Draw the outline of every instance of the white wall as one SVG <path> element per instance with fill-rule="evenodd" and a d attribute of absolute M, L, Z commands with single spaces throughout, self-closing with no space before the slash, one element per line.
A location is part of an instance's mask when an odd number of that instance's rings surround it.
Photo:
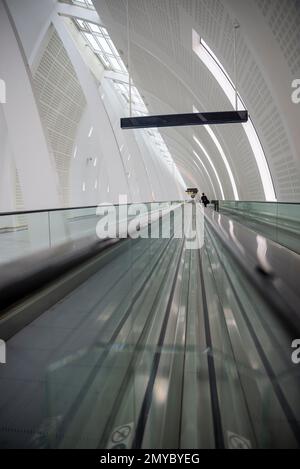
<path fill-rule="evenodd" d="M 175 200 L 183 197 L 183 188 L 178 186 L 176 179 L 153 144 L 151 139 L 145 130 L 122 130 L 120 127 L 120 117 L 128 115 L 128 110 L 119 94 L 115 89 L 110 79 L 104 77 L 102 82 L 100 91 L 117 139 L 119 147 L 121 151 L 126 173 L 129 177 L 132 198 L 134 202 L 157 200 Z"/>
<path fill-rule="evenodd" d="M 128 199 L 134 202 L 169 200 L 176 200 L 184 197 L 183 187 L 179 187 L 174 181 L 173 175 L 162 160 L 156 149 L 152 147 L 145 131 L 121 131 L 119 118 L 126 110 L 122 109 L 122 103 L 119 95 L 109 79 L 104 78 L 99 92 L 112 125 L 123 162 L 122 171 L 124 166 L 130 192 Z M 73 155 L 70 174 L 71 198 L 73 205 L 91 205 L 106 202 L 113 202 L 110 188 L 114 186 L 117 176 L 110 180 L 107 173 L 105 161 L 99 142 L 102 136 L 94 126 L 91 116 L 87 107 L 79 126 L 73 150 Z"/>
<path fill-rule="evenodd" d="M 7 94 L 7 102 L 1 105 L 7 131 L 7 139 L 10 150 L 10 154 L 13 159 L 18 172 L 23 195 L 24 207 L 28 209 L 35 209 L 60 206 L 60 201 L 58 195 L 57 179 L 54 168 L 54 163 L 49 152 L 41 122 L 40 117 L 32 87 L 31 75 L 27 66 L 26 61 L 14 32 L 14 26 L 2 0 L 0 0 L 0 77 L 6 82 Z M 9 178 L 9 173 L 4 172 L 0 177 Z M 6 162 L 6 167 L 8 172 L 11 165 Z M 6 158 L 4 153 L 1 158 Z"/>
<path fill-rule="evenodd" d="M 70 167 L 70 184 L 71 192 L 70 197 L 72 206 L 81 206 L 94 205 L 100 202 L 110 202 L 110 183 L 105 166 L 105 162 L 100 148 L 99 139 L 102 137 L 98 135 L 97 129 L 94 129 L 93 122 L 87 107 L 80 123 L 73 149 L 73 156 Z"/>
<path fill-rule="evenodd" d="M 52 20 L 55 27 L 62 41 L 73 66 L 85 97 L 91 118 L 93 127 L 99 138 L 99 148 L 105 160 L 105 165 L 111 187 L 111 192 L 112 202 L 117 203 L 119 193 L 124 194 L 129 192 L 128 185 L 122 166 L 122 161 L 117 142 L 113 133 L 111 125 L 98 90 L 97 84 L 89 69 L 87 67 L 63 20 L 57 15 L 53 15 Z"/>
<path fill-rule="evenodd" d="M 182 188 L 178 189 L 173 176 L 166 168 L 153 148 L 149 149 L 149 145 L 146 139 L 141 137 L 139 132 L 125 132 L 120 129 L 120 119 L 126 111 L 110 81 L 102 77 L 101 88 L 96 91 L 95 83 L 91 76 L 82 48 L 77 49 L 78 41 L 72 29 L 72 38 L 66 23 L 60 17 L 54 16 L 53 22 L 62 40 L 74 67 L 88 104 L 86 113 L 82 121 L 74 147 L 74 152 L 77 145 L 77 155 L 73 162 L 74 167 L 81 167 L 80 171 L 71 183 L 71 187 L 80 187 L 80 196 L 75 188 L 73 192 L 75 199 L 85 201 L 85 203 L 112 202 L 117 203 L 119 194 L 127 194 L 128 200 L 134 202 L 156 200 L 166 200 L 182 198 L 184 194 Z M 87 137 L 90 128 L 94 129 L 91 137 Z M 95 183 L 98 173 L 98 186 L 95 190 Z M 97 157 L 97 167 L 93 164 Z M 92 67 L 95 76 L 99 76 Z M 93 155 L 87 156 L 91 151 Z"/>
<path fill-rule="evenodd" d="M 15 169 L 13 156 L 8 136 L 8 132 L 5 118 L 3 110 L 0 104 L 0 211 L 13 211 L 15 208 L 15 192 L 14 187 L 15 182 L 14 173 Z"/>
<path fill-rule="evenodd" d="M 56 0 L 6 0 L 11 14 L 13 18 L 25 52 L 28 62 L 30 62 L 33 54 L 37 52 L 39 45 L 42 40 L 46 30 L 50 23 L 51 14 L 56 4 Z"/>
<path fill-rule="evenodd" d="M 96 69 L 96 62 L 88 51 L 89 56 L 83 57 L 86 48 L 81 46 L 79 38 L 69 28 L 66 20 L 58 14 L 57 8 L 62 9 L 54 0 L 9 0 L 9 18 L 3 0 L 0 1 L 0 78 L 6 79 L 7 87 L 8 103 L 1 106 L 0 119 L 0 185 L 0 211 L 15 209 L 15 168 L 17 168 L 21 185 L 25 210 L 63 206 L 65 201 L 59 198 L 58 178 L 48 136 L 41 119 L 39 105 L 36 101 L 32 75 L 43 55 L 43 51 L 46 44 L 50 25 L 54 26 L 62 42 L 75 71 L 86 101 L 86 108 L 80 122 L 74 139 L 73 158 L 70 167 L 70 198 L 67 203 L 71 206 L 97 204 L 104 202 L 118 203 L 119 194 L 127 194 L 129 202 L 173 200 L 185 197 L 184 188 L 179 185 L 173 173 L 166 165 L 143 131 L 125 132 L 120 129 L 120 117 L 124 115 L 123 105 L 110 81 L 103 78 L 99 89 L 102 73 Z"/>

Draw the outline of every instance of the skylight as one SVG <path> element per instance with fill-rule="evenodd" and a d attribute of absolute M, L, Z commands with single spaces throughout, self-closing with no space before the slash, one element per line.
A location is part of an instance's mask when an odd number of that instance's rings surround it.
<path fill-rule="evenodd" d="M 223 66 L 216 56 L 203 39 L 204 38 L 200 38 L 200 43 L 203 47 L 205 50 L 205 52 L 208 52 L 216 63 L 232 84 L 233 86 L 233 83 L 230 78 L 229 74 L 228 74 Z"/>
<path fill-rule="evenodd" d="M 77 6 L 79 6 L 90 9 L 95 9 L 93 4 L 92 0 L 72 0 L 72 3 Z"/>
<path fill-rule="evenodd" d="M 94 52 L 100 59 L 102 63 L 106 69 L 111 70 L 115 72 L 127 74 L 126 68 L 117 50 L 113 44 L 106 29 L 106 28 L 84 20 L 78 19 L 73 19 L 76 25 L 91 48 Z"/>

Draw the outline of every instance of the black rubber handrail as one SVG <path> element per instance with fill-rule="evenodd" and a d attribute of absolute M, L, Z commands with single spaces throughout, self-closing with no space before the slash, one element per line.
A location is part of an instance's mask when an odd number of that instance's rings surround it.
<path fill-rule="evenodd" d="M 56 247 L 52 247 L 15 261 L 1 267 L 0 276 L 0 318 L 1 313 L 28 295 L 36 291 L 70 271 L 121 241 L 120 239 L 110 239 L 100 240 L 95 236 L 87 238 L 83 238 L 72 242 L 68 242 Z"/>
<path fill-rule="evenodd" d="M 16 211 L 8 212 L 0 212 L 0 216 L 9 216 L 31 214 L 41 213 L 54 212 L 63 211 L 61 212 L 72 210 L 93 209 L 97 209 L 101 204 L 96 205 L 87 206 L 67 207 L 62 207 L 45 209 L 27 210 Z M 140 202 L 133 202 L 126 204 L 111 204 L 107 203 L 107 205 L 103 205 L 103 207 L 108 206 L 116 206 L 114 207 L 125 205 L 125 206 L 143 204 L 154 204 L 171 203 L 169 204 L 176 203 L 181 203 L 185 200 L 175 200 L 173 201 L 162 201 Z"/>

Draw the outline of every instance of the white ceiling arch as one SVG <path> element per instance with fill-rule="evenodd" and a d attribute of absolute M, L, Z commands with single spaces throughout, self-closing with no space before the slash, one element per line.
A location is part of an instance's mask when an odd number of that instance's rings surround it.
<path fill-rule="evenodd" d="M 132 68 L 135 84 L 149 90 L 167 105 L 171 105 L 178 112 L 189 112 L 193 105 L 202 110 L 215 110 L 226 109 L 226 101 L 204 67 L 199 64 L 193 54 L 191 42 L 192 29 L 195 28 L 214 51 L 231 75 L 233 75 L 232 28 L 235 17 L 233 13 L 236 0 L 129 0 L 132 47 Z M 241 25 L 239 52 L 238 57 L 240 69 L 239 81 L 242 95 L 249 109 L 265 151 L 277 194 L 278 200 L 295 200 L 300 194 L 300 156 L 295 155 L 281 115 L 272 94 L 273 90 L 268 85 L 264 71 L 251 52 L 249 40 L 243 33 L 243 8 L 238 10 L 238 19 Z M 218 129 L 218 136 L 225 144 L 233 164 L 232 170 L 241 199 L 249 199 L 264 200 L 264 194 L 260 179 L 251 150 L 237 127 L 226 126 Z M 126 2 L 118 0 L 94 0 L 95 5 L 111 34 L 115 43 L 124 52 L 124 62 L 126 55 Z M 220 167 L 221 177 L 225 184 L 225 198 L 234 198 L 226 182 L 225 168 Z M 153 106 L 150 98 L 149 110 L 154 113 L 164 111 L 163 106 Z M 254 9 L 258 10 L 261 0 L 249 0 Z M 212 151 L 212 156 L 216 165 L 221 157 Z M 278 53 L 277 45 L 272 43 L 272 53 Z M 173 85 L 176 80 L 177 90 Z M 188 132 L 186 139 L 190 142 Z M 173 80 L 169 79 L 173 73 Z"/>

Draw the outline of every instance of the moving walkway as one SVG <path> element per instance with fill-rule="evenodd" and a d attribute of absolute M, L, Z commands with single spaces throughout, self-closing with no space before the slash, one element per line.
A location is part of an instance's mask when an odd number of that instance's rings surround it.
<path fill-rule="evenodd" d="M 172 203 L 149 209 L 152 215 L 138 227 L 141 237 L 98 240 L 93 235 L 97 219 L 95 208 L 45 213 L 49 224 L 45 229 L 48 245 L 33 249 L 28 259 L 18 259 L 19 273 L 18 291 L 7 290 L 16 273 L 16 259 L 2 267 L 0 297 L 3 306 L 0 321 L 0 337 L 7 340 L 7 365 L 0 365 L 0 447 L 5 448 L 281 448 L 300 447 L 300 367 L 292 361 L 292 341 L 300 337 L 299 294 L 298 281 L 300 270 L 299 255 L 248 229 L 226 216 L 207 209 L 201 224 L 197 225 L 195 204 L 189 204 L 190 223 L 199 239 L 199 250 L 190 246 L 187 236 L 177 237 L 180 218 L 175 216 L 188 204 Z M 162 223 L 170 215 L 170 235 L 162 237 Z M 27 218 L 23 224 L 30 230 L 28 220 L 33 214 L 13 215 Z M 158 236 L 149 238 L 150 231 Z"/>

